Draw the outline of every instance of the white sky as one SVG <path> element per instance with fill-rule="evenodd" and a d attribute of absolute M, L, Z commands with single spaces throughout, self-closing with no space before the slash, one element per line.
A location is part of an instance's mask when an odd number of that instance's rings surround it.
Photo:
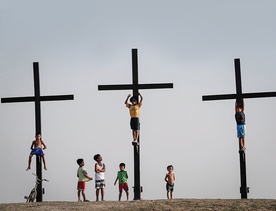
<path fill-rule="evenodd" d="M 142 199 L 159 199 L 166 198 L 165 183 L 166 165 L 174 164 L 176 177 L 174 198 L 240 198 L 239 188 L 240 184 L 239 158 L 234 116 L 234 100 L 207 102 L 202 101 L 202 95 L 235 93 L 234 58 L 241 58 L 243 92 L 276 91 L 275 79 L 276 31 L 275 25 L 276 15 L 276 0 L 230 0 L 174 0 L 170 1 L 158 0 L 81 1 L 63 0 L 50 1 L 34 0 L 0 0 L 0 98 L 9 97 L 32 96 L 34 92 L 32 62 L 40 62 L 40 95 L 57 95 L 74 94 L 75 101 L 51 102 L 42 102 L 42 136 L 48 148 L 45 152 L 48 168 L 42 175 L 51 181 L 43 184 L 47 193 L 43 196 L 45 201 L 76 201 L 77 167 L 76 158 L 84 157 L 88 173 L 94 178 L 93 155 L 100 152 L 107 167 L 105 200 L 117 200 L 118 188 L 113 185 L 120 162 L 125 162 L 129 177 L 129 186 L 133 187 L 133 148 L 131 144 L 131 131 L 129 127 L 129 114 L 123 103 L 126 97 L 132 91 L 97 91 L 98 85 L 108 84 L 131 83 L 131 48 L 138 48 L 139 70 L 139 83 L 174 83 L 174 89 L 162 90 L 140 90 L 145 100 L 141 112 L 141 184 L 144 189 Z M 13 104 L 0 104 L 0 126 L 1 130 L 0 165 L 1 170 L 0 189 L 0 202 L 22 202 L 34 184 L 35 158 L 33 158 L 32 171 L 26 172 L 29 148 L 35 132 L 34 113 L 34 103 L 17 103 Z M 247 181 L 250 191 L 247 198 L 276 198 L 276 169 L 275 136 L 276 98 L 245 100 L 245 106 L 247 129 L 246 141 L 247 147 Z M 88 199 L 95 200 L 94 181 L 88 183 L 86 193 Z M 130 194 L 133 199 L 132 188 Z"/>

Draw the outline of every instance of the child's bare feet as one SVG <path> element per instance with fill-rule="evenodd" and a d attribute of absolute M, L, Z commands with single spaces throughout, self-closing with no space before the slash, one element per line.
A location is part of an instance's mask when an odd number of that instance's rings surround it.
<path fill-rule="evenodd" d="M 31 169 L 29 166 L 26 170 L 27 171 Z"/>

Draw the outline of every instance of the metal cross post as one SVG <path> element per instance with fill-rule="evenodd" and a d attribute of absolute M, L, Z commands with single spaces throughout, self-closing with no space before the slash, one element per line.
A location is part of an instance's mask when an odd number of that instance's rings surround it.
<path fill-rule="evenodd" d="M 29 102 L 35 102 L 35 117 L 36 133 L 40 133 L 41 135 L 41 111 L 40 102 L 43 101 L 55 101 L 68 100 L 72 100 L 74 99 L 74 95 L 60 95 L 44 96 L 40 96 L 40 92 L 39 73 L 39 63 L 34 61 L 33 65 L 34 83 L 34 96 L 22 97 L 1 98 L 1 103 L 8 103 Z M 40 156 L 36 156 L 36 174 L 41 181 L 37 188 L 37 195 L 36 200 L 37 202 L 41 202 L 43 201 L 42 197 L 43 193 L 42 184 L 42 171 L 41 158 Z"/>
<path fill-rule="evenodd" d="M 220 100 L 236 99 L 237 103 L 241 103 L 243 102 L 243 98 L 257 98 L 272 97 L 276 97 L 276 92 L 269 92 L 249 93 L 242 93 L 241 72 L 240 63 L 240 59 L 234 59 L 235 69 L 236 89 L 236 94 L 231 94 L 213 95 L 203 96 L 202 99 L 203 101 Z M 246 176 L 246 160 L 245 153 L 242 149 L 241 151 L 241 147 L 239 144 L 240 162 L 240 168 L 241 184 L 240 191 L 241 195 L 241 199 L 247 199 L 247 193 L 249 193 L 249 188 L 247 187 Z"/>
<path fill-rule="evenodd" d="M 158 89 L 169 88 L 173 88 L 173 83 L 150 84 L 139 84 L 138 81 L 138 62 L 137 49 L 132 49 L 132 84 L 107 85 L 99 85 L 98 88 L 99 91 L 110 90 L 132 90 L 133 92 L 133 96 L 137 96 L 138 103 L 139 101 L 138 97 L 139 89 Z M 134 147 L 134 200 L 138 200 L 141 199 L 141 195 L 140 176 L 140 144 L 135 144 Z M 138 142 L 141 143 L 139 139 L 139 136 L 138 138 Z"/>

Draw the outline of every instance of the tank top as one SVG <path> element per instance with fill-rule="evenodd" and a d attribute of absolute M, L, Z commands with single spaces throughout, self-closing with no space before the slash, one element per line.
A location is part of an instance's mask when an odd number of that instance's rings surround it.
<path fill-rule="evenodd" d="M 95 180 L 104 180 L 105 179 L 104 174 L 104 172 L 97 172 L 99 173 L 95 173 Z M 105 165 L 106 164 L 102 164 L 102 166 L 99 166 L 96 162 L 97 168 L 98 170 L 102 170 Z"/>

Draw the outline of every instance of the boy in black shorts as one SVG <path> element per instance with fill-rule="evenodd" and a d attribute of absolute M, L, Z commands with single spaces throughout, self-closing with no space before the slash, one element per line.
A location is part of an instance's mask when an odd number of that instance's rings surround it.
<path fill-rule="evenodd" d="M 130 115 L 131 117 L 130 124 L 132 131 L 133 139 L 133 143 L 138 143 L 138 140 L 140 128 L 140 123 L 139 119 L 140 113 L 140 108 L 142 105 L 143 98 L 140 93 L 138 93 L 140 97 L 140 102 L 138 103 L 137 104 L 138 100 L 137 101 L 138 96 L 136 97 L 132 96 L 131 99 L 130 97 L 131 95 L 129 94 L 126 99 L 125 102 L 126 107 L 129 108 Z M 128 101 L 129 97 L 130 99 L 131 104 L 128 104 Z"/>

